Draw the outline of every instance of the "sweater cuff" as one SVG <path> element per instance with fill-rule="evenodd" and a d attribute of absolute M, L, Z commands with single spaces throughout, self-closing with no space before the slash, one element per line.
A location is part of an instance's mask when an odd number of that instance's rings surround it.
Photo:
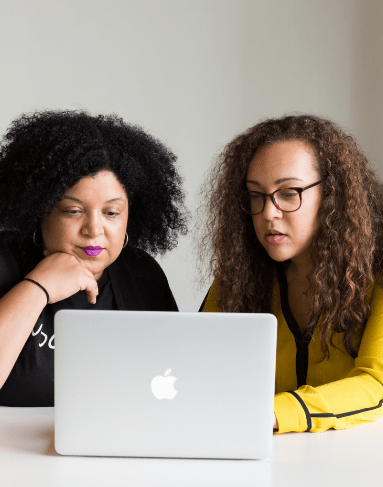
<path fill-rule="evenodd" d="M 308 427 L 307 423 L 306 414 L 300 403 L 291 393 L 283 392 L 275 395 L 274 400 L 274 410 L 278 423 L 278 429 L 275 433 L 298 432 L 302 432 L 306 431 Z"/>

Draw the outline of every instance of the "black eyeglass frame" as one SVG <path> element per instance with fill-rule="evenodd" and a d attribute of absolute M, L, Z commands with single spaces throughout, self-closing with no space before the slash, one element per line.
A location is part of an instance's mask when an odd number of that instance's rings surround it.
<path fill-rule="evenodd" d="M 266 194 L 261 192 L 255 191 L 242 190 L 241 194 L 246 194 L 250 195 L 256 193 L 263 196 L 263 206 L 261 211 L 256 213 L 252 213 L 243 208 L 241 197 L 239 198 L 240 202 L 241 209 L 246 213 L 252 215 L 257 215 L 263 212 L 264 210 L 267 197 L 270 196 L 271 199 L 275 207 L 279 210 L 283 212 L 294 212 L 299 210 L 301 206 L 302 202 L 302 192 L 315 186 L 323 182 L 322 180 L 317 182 L 303 188 L 299 187 L 294 187 L 280 188 L 271 193 Z M 299 194 L 300 202 L 299 207 L 294 210 L 282 210 L 278 205 L 274 197 L 275 193 L 283 190 L 295 190 Z"/>

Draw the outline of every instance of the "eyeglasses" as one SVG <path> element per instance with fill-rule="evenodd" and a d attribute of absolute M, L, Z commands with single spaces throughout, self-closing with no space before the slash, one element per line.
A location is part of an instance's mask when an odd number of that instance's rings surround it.
<path fill-rule="evenodd" d="M 260 192 L 242 190 L 240 198 L 240 203 L 242 210 L 249 214 L 254 215 L 262 213 L 264 209 L 267 197 L 270 196 L 271 199 L 276 208 L 284 212 L 292 212 L 296 211 L 301 207 L 302 201 L 302 192 L 321 183 L 323 181 L 319 181 L 303 188 L 296 187 L 292 188 L 280 188 L 269 194 L 265 194 Z"/>

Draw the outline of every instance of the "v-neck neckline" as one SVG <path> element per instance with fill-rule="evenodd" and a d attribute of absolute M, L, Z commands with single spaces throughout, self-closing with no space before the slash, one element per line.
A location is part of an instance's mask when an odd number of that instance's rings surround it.
<path fill-rule="evenodd" d="M 295 340 L 297 350 L 296 355 L 296 364 L 297 386 L 299 387 L 306 384 L 308 364 L 308 357 L 309 353 L 308 349 L 311 338 L 308 334 L 302 332 L 296 320 L 291 311 L 288 300 L 288 285 L 283 265 L 277 265 L 277 275 L 280 291 L 280 297 L 282 312 L 288 327 L 293 335 Z"/>

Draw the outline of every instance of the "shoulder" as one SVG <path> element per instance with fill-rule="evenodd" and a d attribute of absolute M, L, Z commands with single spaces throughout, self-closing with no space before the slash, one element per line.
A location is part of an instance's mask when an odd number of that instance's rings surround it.
<path fill-rule="evenodd" d="M 128 247 L 119 255 L 118 261 L 122 262 L 129 266 L 129 270 L 133 273 L 135 278 L 141 279 L 167 280 L 162 268 L 154 258 L 146 252 L 140 249 L 132 247 Z"/>
<path fill-rule="evenodd" d="M 382 285 L 376 281 L 369 293 L 371 297 L 370 306 L 370 313 L 365 327 L 363 333 L 359 348 L 358 357 L 373 357 L 381 359 L 383 354 L 383 289 Z"/>
<path fill-rule="evenodd" d="M 21 280 L 21 272 L 14 255 L 9 247 L 0 240 L 0 297 L 6 293 L 15 285 Z"/>
<path fill-rule="evenodd" d="M 132 297 L 133 287 L 135 288 L 143 309 L 149 310 L 166 311 L 177 311 L 178 309 L 172 293 L 167 279 L 161 267 L 154 258 L 144 251 L 136 248 L 127 247 L 120 255 L 113 266 L 118 283 L 122 291 L 126 286 L 126 278 L 131 279 L 132 287 L 125 290 Z"/>
<path fill-rule="evenodd" d="M 383 283 L 380 281 L 376 280 L 374 284 L 369 291 L 369 292 L 367 296 L 367 300 L 370 302 L 371 310 L 370 309 L 371 314 L 378 313 L 382 313 L 383 311 Z"/>
<path fill-rule="evenodd" d="M 220 312 L 221 310 L 218 305 L 217 303 L 217 299 L 218 285 L 217 280 L 214 280 L 214 281 L 207 294 L 200 308 L 200 311 L 205 312 Z"/>

